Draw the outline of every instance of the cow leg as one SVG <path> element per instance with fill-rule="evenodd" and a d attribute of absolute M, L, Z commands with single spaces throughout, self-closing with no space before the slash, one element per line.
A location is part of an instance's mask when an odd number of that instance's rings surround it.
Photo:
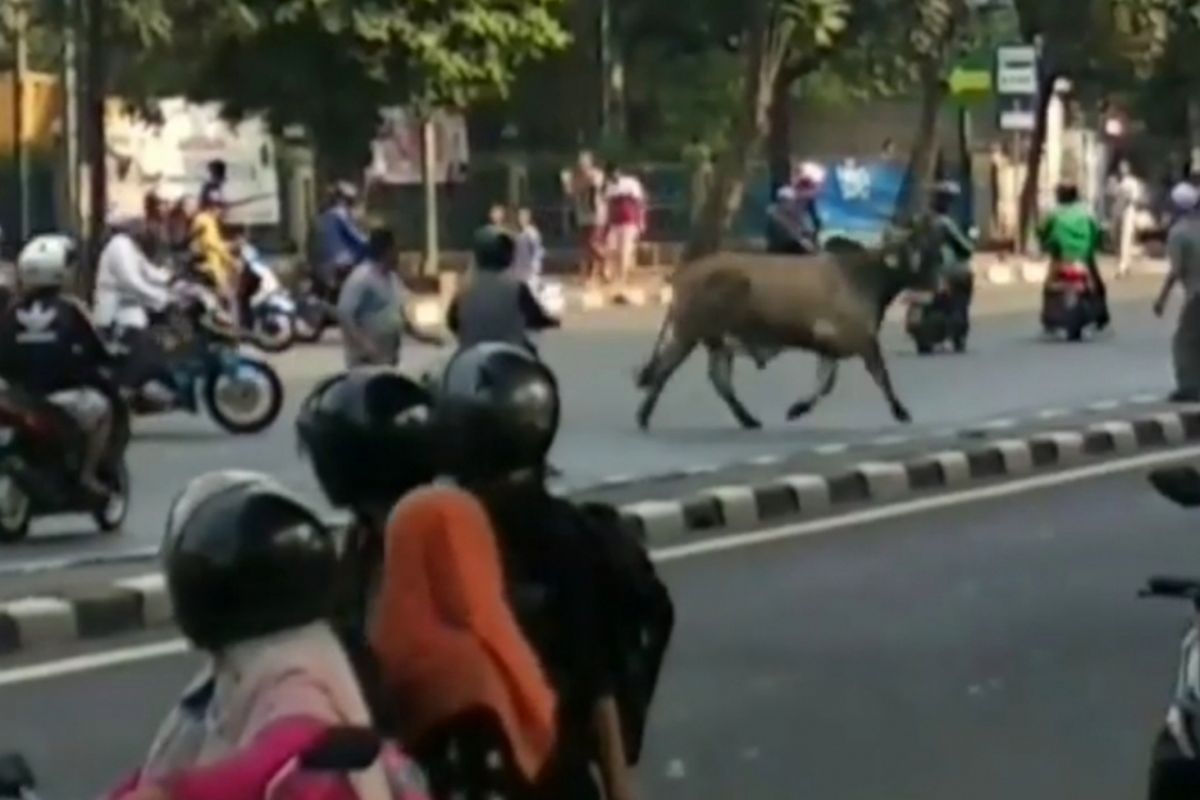
<path fill-rule="evenodd" d="M 693 352 L 697 343 L 693 341 L 683 341 L 678 338 L 673 338 L 655 355 L 653 364 L 648 368 L 649 372 L 646 391 L 637 413 L 637 422 L 640 429 L 646 430 L 663 391 L 672 376 Z"/>
<path fill-rule="evenodd" d="M 761 422 L 748 411 L 737 396 L 733 386 L 734 351 L 724 343 L 710 343 L 706 344 L 709 356 L 709 378 L 716 392 L 726 404 L 742 427 L 748 429 L 757 429 L 762 427 Z"/>
<path fill-rule="evenodd" d="M 912 421 L 911 415 L 896 395 L 889 374 L 878 340 L 872 342 L 867 352 L 863 354 L 863 360 L 867 370 L 885 396 L 889 403 L 894 419 L 900 422 L 907 423 Z"/>
<path fill-rule="evenodd" d="M 819 401 L 831 393 L 836 383 L 839 362 L 835 357 L 821 356 L 818 363 L 816 389 L 809 398 L 799 400 L 788 410 L 787 419 L 793 421 L 808 414 L 816 406 Z"/>

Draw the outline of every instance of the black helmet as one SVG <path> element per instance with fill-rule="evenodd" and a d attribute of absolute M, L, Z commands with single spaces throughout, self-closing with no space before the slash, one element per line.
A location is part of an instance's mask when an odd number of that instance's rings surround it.
<path fill-rule="evenodd" d="M 487 271 L 502 271 L 508 269 L 512 264 L 515 256 L 516 246 L 513 237 L 506 232 L 497 230 L 491 226 L 486 226 L 476 233 L 473 248 L 473 253 L 476 266 L 480 269 Z"/>
<path fill-rule="evenodd" d="M 526 351 L 506 344 L 485 343 L 462 350 L 452 358 L 444 371 L 437 401 L 436 419 L 447 470 L 455 477 L 466 480 L 485 480 L 527 470 L 541 470 L 559 428 L 560 402 L 557 381 L 549 368 Z"/>
<path fill-rule="evenodd" d="M 296 423 L 301 449 L 311 458 L 316 476 L 330 503 L 337 507 L 360 509 L 380 503 L 393 503 L 414 487 L 432 481 L 436 471 L 428 422 L 431 403 L 428 391 L 410 379 L 387 368 L 354 370 L 331 377 L 317 386 L 302 404 Z"/>
<path fill-rule="evenodd" d="M 330 612 L 332 586 L 337 566 L 337 550 L 332 536 L 310 505 L 268 476 L 248 471 L 231 470 L 210 473 L 193 480 L 174 501 L 168 515 L 162 555 L 169 594 L 182 632 L 198 647 L 212 652 L 249 639 L 306 625 L 324 618 Z"/>

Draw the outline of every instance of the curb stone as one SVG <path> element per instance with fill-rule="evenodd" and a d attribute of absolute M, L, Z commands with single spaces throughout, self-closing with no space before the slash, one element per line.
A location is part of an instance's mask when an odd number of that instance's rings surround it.
<path fill-rule="evenodd" d="M 1023 476 L 1200 441 L 1200 408 L 1090 424 L 1081 429 L 1035 432 L 1024 438 L 1010 438 L 970 447 L 916 455 L 902 460 L 863 462 L 830 474 L 789 474 L 755 485 L 724 485 L 675 500 L 648 500 L 620 507 L 623 523 L 652 547 L 670 546 L 720 535 L 739 536 L 767 526 L 820 517 L 847 508 L 893 502 L 916 495 Z M 164 579 L 160 572 L 130 577 L 80 597 L 29 597 L 0 604 L 0 656 L 44 646 L 140 631 L 170 624 L 172 613 Z"/>

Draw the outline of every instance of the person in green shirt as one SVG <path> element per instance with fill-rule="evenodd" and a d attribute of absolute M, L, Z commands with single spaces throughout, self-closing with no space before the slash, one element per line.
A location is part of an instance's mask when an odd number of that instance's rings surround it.
<path fill-rule="evenodd" d="M 1056 262 L 1079 263 L 1086 266 L 1091 276 L 1099 304 L 1097 326 L 1101 331 L 1110 324 L 1106 287 L 1098 266 L 1098 256 L 1103 237 L 1103 231 L 1095 216 L 1080 199 L 1078 188 L 1074 184 L 1063 182 L 1056 190 L 1058 206 L 1044 221 L 1039 232 L 1039 238 L 1044 251 Z"/>

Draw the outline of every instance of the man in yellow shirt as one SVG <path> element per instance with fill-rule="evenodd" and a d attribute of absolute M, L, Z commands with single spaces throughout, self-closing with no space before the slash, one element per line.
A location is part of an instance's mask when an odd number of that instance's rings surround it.
<path fill-rule="evenodd" d="M 222 230 L 225 214 L 225 205 L 217 198 L 205 198 L 198 213 L 194 217 L 192 223 L 192 248 L 199 261 L 198 267 L 213 279 L 219 292 L 226 298 L 233 298 L 236 287 L 239 268 L 238 260 L 226 240 Z"/>

